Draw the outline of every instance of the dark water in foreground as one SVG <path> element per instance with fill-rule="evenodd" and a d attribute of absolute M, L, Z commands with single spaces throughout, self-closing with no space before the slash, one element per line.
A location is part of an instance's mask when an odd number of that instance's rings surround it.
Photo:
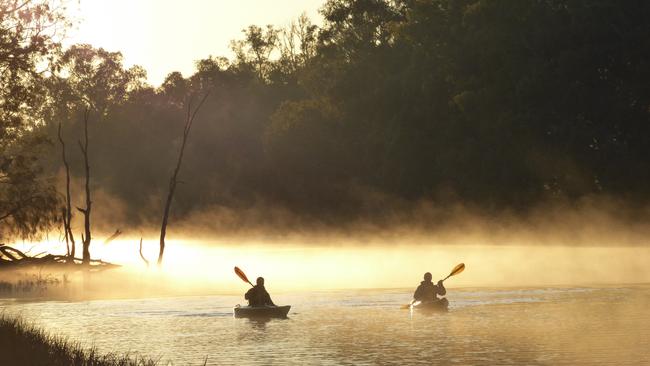
<path fill-rule="evenodd" d="M 9 300 L 0 300 L 6 314 L 18 314 L 51 332 L 97 347 L 100 352 L 127 353 L 159 358 L 161 365 L 203 364 L 206 358 L 209 365 L 235 364 L 244 365 L 257 364 L 372 365 L 376 364 L 541 365 L 650 365 L 650 285 L 605 288 L 449 289 L 450 311 L 445 314 L 425 315 L 398 309 L 400 305 L 409 300 L 411 290 L 356 290 L 273 295 L 276 303 L 293 305 L 289 319 L 263 322 L 232 318 L 231 306 L 242 301 L 238 297 L 222 296 L 68 302 L 21 303 Z"/>

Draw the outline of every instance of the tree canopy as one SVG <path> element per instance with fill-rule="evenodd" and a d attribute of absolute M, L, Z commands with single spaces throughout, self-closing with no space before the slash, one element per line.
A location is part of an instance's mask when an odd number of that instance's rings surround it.
<path fill-rule="evenodd" d="M 2 32 L 0 58 L 3 106 L 2 159 L 8 161 L 8 140 L 31 141 L 19 134 L 22 115 L 43 115 L 19 110 L 35 105 L 52 107 L 40 132 L 55 141 L 57 123 L 63 121 L 65 141 L 77 142 L 82 132 L 78 102 L 101 101 L 96 119 L 90 126 L 94 188 L 123 203 L 127 222 L 137 225 L 158 220 L 166 184 L 182 137 L 185 99 L 191 95 L 212 90 L 197 118 L 187 150 L 173 214 L 180 217 L 211 210 L 245 213 L 273 207 L 313 221 L 337 224 L 353 219 L 389 215 L 398 205 L 426 201 L 442 207 L 459 202 L 490 210 L 526 210 L 548 200 L 571 202 L 590 196 L 615 197 L 632 205 L 647 205 L 650 198 L 650 117 L 650 22 L 650 3 L 643 1 L 504 0 L 328 0 L 321 10 L 324 21 L 319 27 L 303 16 L 286 28 L 250 25 L 232 45 L 234 58 L 214 57 L 197 61 L 197 73 L 186 78 L 173 71 L 159 88 L 143 84 L 144 70 L 123 68 L 119 54 L 80 45 L 54 56 L 58 68 L 46 84 L 36 83 L 36 58 L 55 54 L 48 42 L 36 42 L 24 62 L 9 65 L 5 53 L 10 35 Z M 25 95 L 28 101 L 43 97 L 38 85 L 48 85 L 49 103 L 13 103 L 5 94 L 16 84 L 14 95 Z M 51 177 L 60 169 L 59 155 L 49 151 L 40 158 Z M 82 157 L 71 153 L 72 175 L 81 177 Z"/>
<path fill-rule="evenodd" d="M 54 186 L 54 181 L 41 174 L 42 167 L 38 158 L 43 152 L 45 139 L 32 133 L 33 129 L 43 122 L 43 107 L 47 99 L 47 89 L 43 86 L 48 65 L 58 50 L 58 44 L 55 38 L 56 31 L 67 26 L 63 11 L 54 1 L 14 1 L 2 0 L 0 4 L 0 239 L 14 235 L 29 237 L 53 224 L 56 220 L 56 211 L 58 200 Z"/>

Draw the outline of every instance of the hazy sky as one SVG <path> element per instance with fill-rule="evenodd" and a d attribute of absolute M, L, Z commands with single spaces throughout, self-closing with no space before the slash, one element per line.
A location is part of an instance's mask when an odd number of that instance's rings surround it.
<path fill-rule="evenodd" d="M 194 71 L 194 61 L 209 56 L 230 56 L 229 42 L 242 37 L 241 30 L 251 24 L 264 25 L 269 24 L 285 26 L 304 12 L 315 22 L 320 22 L 318 10 L 326 0 L 80 0 L 72 13 L 80 20 L 80 24 L 72 30 L 66 43 L 86 43 L 112 51 L 122 51 L 126 66 L 137 64 L 143 66 L 147 71 L 150 83 L 158 86 L 170 71 L 181 71 L 186 77 Z"/>

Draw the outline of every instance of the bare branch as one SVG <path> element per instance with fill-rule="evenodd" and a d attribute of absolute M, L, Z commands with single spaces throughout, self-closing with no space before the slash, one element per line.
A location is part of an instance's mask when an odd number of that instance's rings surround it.
<path fill-rule="evenodd" d="M 109 243 L 122 234 L 122 231 L 119 229 L 117 229 L 113 234 L 104 241 L 104 245 L 108 244 Z"/>
<path fill-rule="evenodd" d="M 144 256 L 142 252 L 142 238 L 141 236 L 139 247 L 139 253 L 141 258 L 145 263 L 147 266 L 148 268 L 149 266 L 149 262 Z"/>

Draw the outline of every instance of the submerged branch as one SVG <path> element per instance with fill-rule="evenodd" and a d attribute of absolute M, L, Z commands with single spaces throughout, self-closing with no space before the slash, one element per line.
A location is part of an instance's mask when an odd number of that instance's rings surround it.
<path fill-rule="evenodd" d="M 141 237 L 139 245 L 139 253 L 141 258 L 145 263 L 147 266 L 148 268 L 149 266 L 149 262 L 144 256 L 142 252 L 142 237 Z"/>
<path fill-rule="evenodd" d="M 116 231 L 109 237 L 104 241 L 104 245 L 108 244 L 109 243 L 115 239 L 122 234 L 122 231 L 120 229 L 116 229 Z"/>
<path fill-rule="evenodd" d="M 86 265 L 82 259 L 69 256 L 47 254 L 41 257 L 39 256 L 45 253 L 40 253 L 35 256 L 29 256 L 17 249 L 0 243 L 0 269 L 11 268 L 15 268 L 21 266 L 44 266 L 48 265 L 65 266 L 83 266 L 88 269 L 97 271 L 102 270 L 116 268 L 121 266 L 100 260 L 94 259 L 90 259 Z"/>

